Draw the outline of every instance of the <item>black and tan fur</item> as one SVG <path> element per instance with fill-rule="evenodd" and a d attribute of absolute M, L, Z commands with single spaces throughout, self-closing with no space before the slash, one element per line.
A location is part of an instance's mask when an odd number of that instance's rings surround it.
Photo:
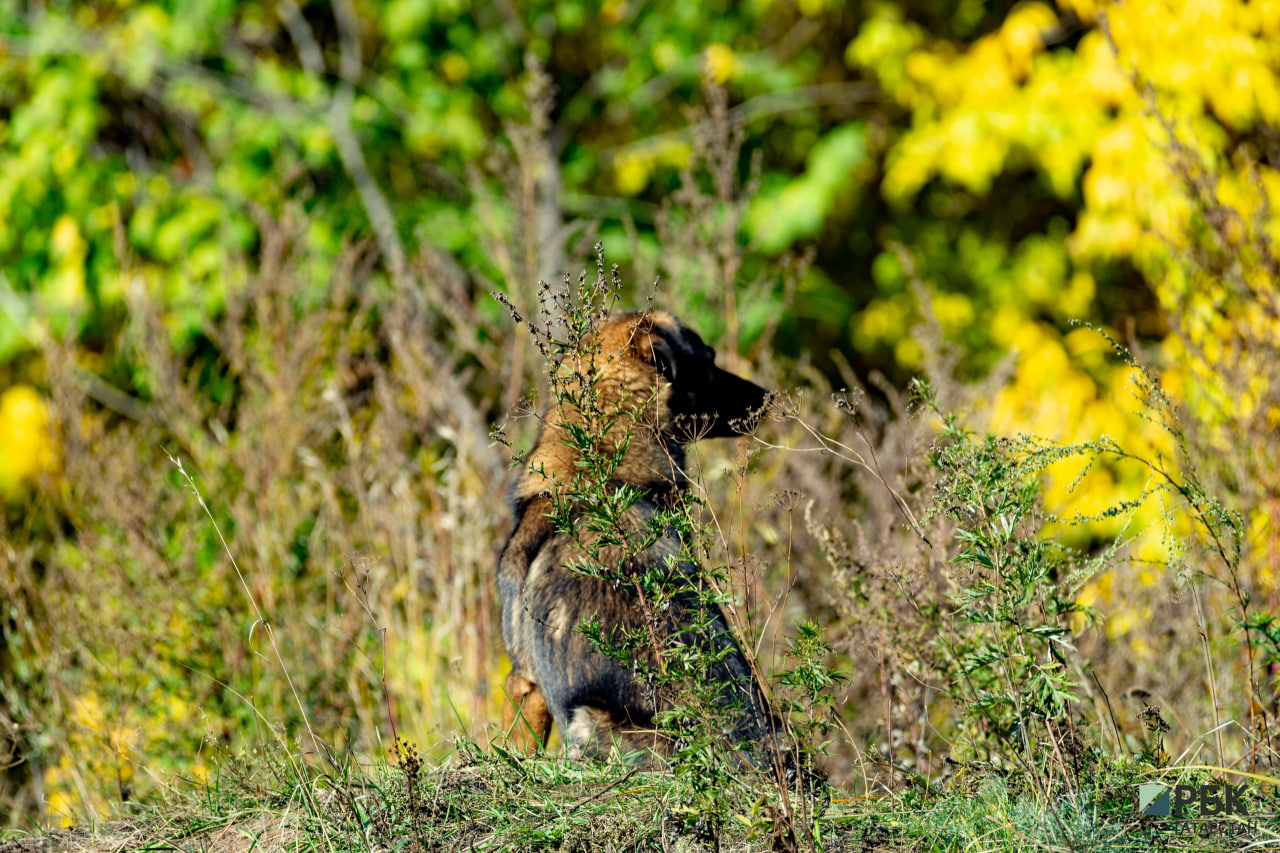
<path fill-rule="evenodd" d="M 654 729 L 653 717 L 664 701 L 638 683 L 633 671 L 597 651 L 575 627 L 596 615 L 606 632 L 615 627 L 638 629 L 646 625 L 634 587 L 573 572 L 568 566 L 583 559 L 584 533 L 557 532 L 548 516 L 555 494 L 572 480 L 577 455 L 565 442 L 567 424 L 580 416 L 568 406 L 552 407 L 544 419 L 542 431 L 514 491 L 515 527 L 499 561 L 498 585 L 503 607 L 503 636 L 513 667 L 506 683 L 508 700 L 503 729 L 527 752 L 545 743 L 553 722 L 559 726 L 571 756 L 594 755 L 615 745 L 627 752 L 644 748 L 666 755 L 672 749 Z M 697 438 L 727 437 L 748 432 L 766 404 L 766 390 L 715 365 L 713 350 L 669 313 L 615 315 L 598 328 L 581 369 L 594 371 L 593 384 L 602 410 L 619 418 L 604 439 L 605 446 L 627 434 L 627 450 L 609 488 L 625 484 L 643 489 L 643 497 L 628 510 L 627 524 L 646 531 L 653 514 L 679 500 L 687 484 L 684 470 L 684 445 Z M 727 654 L 709 673 L 725 707 L 733 706 L 727 742 L 756 744 L 755 764 L 775 762 L 778 720 L 770 714 L 749 665 L 717 607 L 710 628 L 694 642 Z M 676 583 L 688 582 L 658 629 L 669 634 L 696 605 L 697 567 L 675 564 Z M 634 559 L 664 565 L 682 549 L 678 535 L 670 530 Z M 595 555 L 600 564 L 618 563 L 625 557 L 619 546 Z"/>

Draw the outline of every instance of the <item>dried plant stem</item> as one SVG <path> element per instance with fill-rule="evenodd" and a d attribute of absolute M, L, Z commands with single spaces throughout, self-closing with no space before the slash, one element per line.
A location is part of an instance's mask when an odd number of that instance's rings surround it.
<path fill-rule="evenodd" d="M 277 643 L 274 631 L 270 622 L 262 611 L 222 533 L 221 527 L 213 516 L 190 473 L 186 471 L 181 460 L 165 452 L 195 496 L 199 505 L 216 532 L 223 549 L 233 567 L 248 602 L 257 618 L 250 630 L 250 639 L 256 626 L 261 625 L 266 632 L 281 673 L 286 681 L 317 756 L 328 756 L 328 751 L 322 744 L 312 727 L 306 707 L 299 694 Z M 294 762 L 292 752 L 286 749 L 286 754 L 298 773 L 305 778 L 307 772 L 305 766 Z"/>

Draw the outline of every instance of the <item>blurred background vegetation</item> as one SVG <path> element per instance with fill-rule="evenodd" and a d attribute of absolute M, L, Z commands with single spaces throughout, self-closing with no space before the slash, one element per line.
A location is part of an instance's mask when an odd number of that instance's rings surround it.
<path fill-rule="evenodd" d="M 905 415 L 897 390 L 920 371 L 944 380 L 942 402 L 996 432 L 1030 431 L 1065 442 L 1109 436 L 1135 452 L 1175 459 L 1174 439 L 1134 411 L 1128 366 L 1079 318 L 1101 326 L 1154 367 L 1179 406 L 1201 474 L 1246 520 L 1241 576 L 1255 599 L 1276 612 L 1280 516 L 1280 269 L 1280 1 L 753 0 L 743 3 L 654 0 L 364 0 L 0 3 L 0 739 L 8 820 L 62 820 L 143 796 L 173 774 L 202 778 L 218 748 L 243 748 L 273 726 L 293 737 L 310 727 L 338 748 L 377 753 L 394 732 L 433 748 L 461 729 L 480 739 L 498 715 L 504 673 L 492 573 L 507 524 L 508 452 L 487 437 L 536 386 L 541 365 L 490 290 L 533 312 L 538 283 L 591 264 L 598 239 L 642 306 L 650 291 L 726 354 L 728 366 L 797 393 L 807 417 L 828 432 L 849 428 L 826 394 L 865 385 L 886 474 L 909 488 L 928 430 Z M 903 527 L 891 503 L 836 462 L 764 449 L 749 488 L 734 483 L 733 449 L 707 450 L 705 473 L 734 516 L 766 602 L 790 582 L 802 593 L 764 610 L 764 627 L 808 612 L 830 622 L 852 679 L 842 705 L 851 743 L 831 761 L 836 781 L 861 780 L 860 750 L 917 768 L 948 724 L 900 709 L 922 673 L 854 630 L 857 610 L 831 603 L 820 532 L 785 488 L 803 490 L 833 525 L 859 526 L 867 573 L 899 564 Z M 1275 712 L 1273 669 L 1223 610 L 1210 638 L 1221 665 L 1206 672 L 1196 625 L 1173 617 L 1176 570 L 1214 590 L 1212 568 L 1178 552 L 1159 501 L 1144 501 L 1058 535 L 1086 550 L 1123 537 L 1130 560 L 1079 593 L 1101 616 L 1093 632 L 1099 691 L 1157 690 L 1183 718 L 1171 744 L 1194 744 L 1227 705 L 1238 722 Z M 1065 519 L 1143 496 L 1149 469 L 1120 463 L 1053 470 L 1044 504 Z M 1136 712 L 1115 722 L 1116 749 L 1141 749 Z M 184 462 L 209 507 L 208 519 L 165 452 Z M 798 449 L 807 433 L 792 423 L 767 440 Z M 534 424 L 516 419 L 515 447 L 528 447 Z"/>

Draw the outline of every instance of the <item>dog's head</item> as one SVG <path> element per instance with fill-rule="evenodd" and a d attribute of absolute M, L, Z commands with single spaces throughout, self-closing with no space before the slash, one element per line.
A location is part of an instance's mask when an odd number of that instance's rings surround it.
<path fill-rule="evenodd" d="M 726 437 L 751 433 L 761 418 L 770 392 L 716 365 L 714 350 L 703 342 L 700 336 L 667 312 L 626 313 L 612 318 L 598 331 L 599 352 L 594 360 L 601 381 L 643 408 L 643 419 L 665 437 L 683 445 L 702 438 Z"/>
<path fill-rule="evenodd" d="M 628 450 L 614 477 L 633 483 L 682 483 L 680 446 L 701 439 L 749 434 L 761 420 L 769 395 L 765 389 L 715 365 L 715 352 L 675 317 L 665 312 L 628 312 L 610 317 L 585 343 L 581 358 L 568 358 L 558 366 L 563 373 L 585 379 L 606 423 L 600 446 L 607 451 L 625 436 Z M 524 498 L 570 481 L 576 468 L 576 454 L 567 434 L 589 421 L 575 402 L 562 401 L 551 408 L 516 495 Z"/>

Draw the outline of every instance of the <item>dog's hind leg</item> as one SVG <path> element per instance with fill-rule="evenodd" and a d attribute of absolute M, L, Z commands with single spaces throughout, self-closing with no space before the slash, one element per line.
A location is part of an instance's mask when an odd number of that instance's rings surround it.
<path fill-rule="evenodd" d="M 503 720 L 503 730 L 512 743 L 525 754 L 532 754 L 545 746 L 553 721 L 553 717 L 544 697 L 536 683 L 515 669 L 506 678 L 507 701 L 504 705 Z"/>

